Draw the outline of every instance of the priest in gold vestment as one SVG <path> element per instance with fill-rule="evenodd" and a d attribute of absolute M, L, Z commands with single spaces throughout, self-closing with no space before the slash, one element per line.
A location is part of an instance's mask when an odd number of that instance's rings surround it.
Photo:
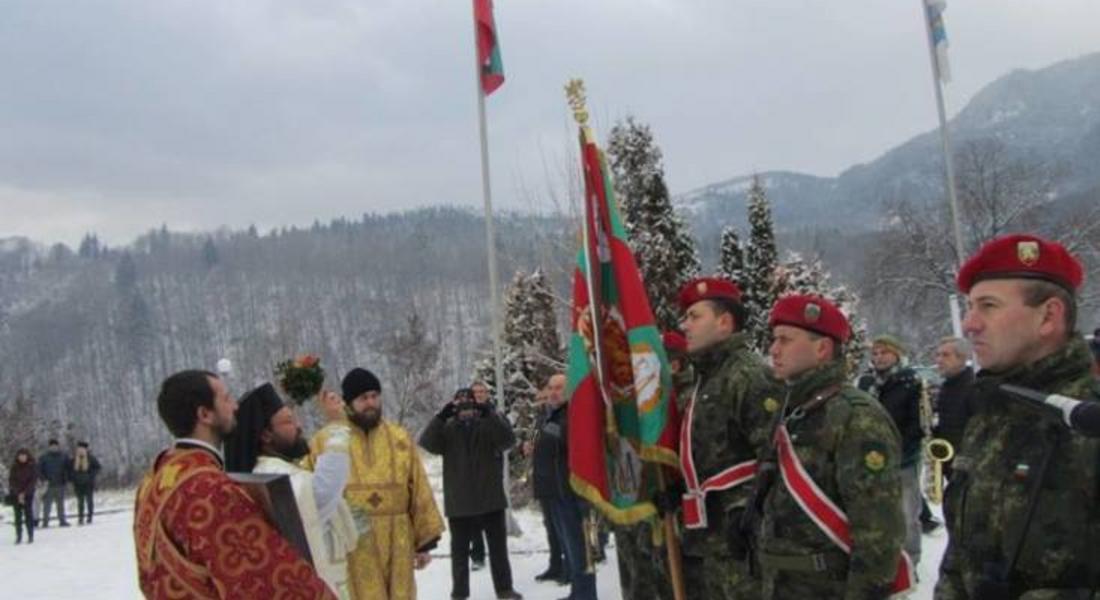
<path fill-rule="evenodd" d="M 417 597 L 413 570 L 424 568 L 430 560 L 429 553 L 439 541 L 444 526 L 415 443 L 405 428 L 381 418 L 381 385 L 377 377 L 365 369 L 357 368 L 348 373 L 342 383 L 343 396 L 348 405 L 349 419 L 354 425 L 350 442 L 351 475 L 345 490 L 345 498 L 363 534 L 348 561 L 351 597 L 360 600 L 413 600 Z M 311 441 L 306 467 L 324 451 L 327 433 L 323 429 Z"/>

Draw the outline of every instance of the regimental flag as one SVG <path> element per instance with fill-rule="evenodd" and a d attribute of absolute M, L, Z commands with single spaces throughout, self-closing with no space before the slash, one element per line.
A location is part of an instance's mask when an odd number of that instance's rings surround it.
<path fill-rule="evenodd" d="M 477 34 L 476 38 L 478 59 L 481 72 L 481 84 L 483 92 L 487 97 L 503 85 L 505 80 L 498 37 L 496 31 L 492 0 L 473 0 Z"/>
<path fill-rule="evenodd" d="M 606 162 L 589 128 L 581 126 L 581 150 L 585 189 L 583 232 L 573 283 L 572 332 L 568 355 L 568 446 L 572 488 L 614 522 L 626 525 L 652 516 L 657 512 L 650 499 L 658 484 L 659 464 L 677 466 L 676 446 L 678 423 L 671 400 L 672 382 L 667 357 L 635 259 L 630 248 L 614 197 Z"/>
<path fill-rule="evenodd" d="M 943 14 L 946 9 L 946 0 L 924 0 L 929 32 L 931 37 L 930 42 L 935 58 L 936 75 L 944 84 L 951 81 L 951 72 L 948 60 L 948 53 L 949 45 L 945 27 Z"/>

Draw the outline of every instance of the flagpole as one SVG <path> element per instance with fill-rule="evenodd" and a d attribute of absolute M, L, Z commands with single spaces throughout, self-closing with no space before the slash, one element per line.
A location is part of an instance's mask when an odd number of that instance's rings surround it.
<path fill-rule="evenodd" d="M 956 249 L 956 268 L 960 268 L 966 251 L 961 230 L 954 172 L 954 164 L 942 85 L 942 77 L 927 0 L 919 0 L 921 7 L 929 49 L 933 82 L 938 114 L 945 181 Z M 951 292 L 948 299 L 954 337 L 962 337 L 961 321 L 958 296 Z"/>
<path fill-rule="evenodd" d="M 491 332 L 494 366 L 496 403 L 501 412 L 506 408 L 504 392 L 505 385 L 501 352 L 501 310 L 498 292 L 499 288 L 495 229 L 493 216 L 486 108 L 486 96 L 482 76 L 483 69 L 479 52 L 479 26 L 476 9 L 473 13 L 473 22 L 475 69 L 475 85 L 477 96 L 483 199 L 486 228 L 487 262 L 491 312 Z M 511 508 L 510 457 L 506 452 L 503 463 L 503 483 L 508 506 L 507 515 L 508 535 L 522 535 L 522 531 L 512 514 Z"/>
<path fill-rule="evenodd" d="M 670 583 L 673 590 L 674 600 L 686 600 L 686 593 L 683 575 L 681 548 L 675 523 L 674 513 L 667 511 L 661 520 L 663 525 L 667 557 L 670 576 Z M 658 486 L 662 494 L 667 489 L 663 465 L 655 464 L 658 476 Z"/>
<path fill-rule="evenodd" d="M 478 26 L 477 16 L 475 11 L 474 20 L 475 85 L 477 92 L 477 105 L 478 109 L 483 199 L 486 227 L 486 238 L 490 295 L 491 301 L 491 323 L 496 395 L 497 404 L 501 410 L 505 409 L 503 368 L 501 353 L 500 303 L 498 294 L 499 284 L 498 279 L 494 219 L 493 214 L 485 100 L 485 93 L 482 81 L 482 67 L 478 50 Z"/>
<path fill-rule="evenodd" d="M 607 382 L 602 344 L 602 322 L 599 304 L 600 285 L 597 280 L 600 266 L 592 257 L 592 233 L 589 228 L 589 223 L 594 223 L 597 217 L 593 207 L 588 180 L 591 174 L 585 169 L 584 174 L 584 208 L 582 212 L 582 239 L 585 270 L 585 281 L 589 302 L 588 308 L 591 320 L 597 384 L 608 416 L 607 426 L 610 432 L 614 430 L 614 420 L 611 411 L 611 401 L 607 391 Z M 583 79 L 571 79 L 565 88 L 568 101 L 573 112 L 574 119 L 580 128 L 580 137 L 582 168 L 586 161 L 585 155 L 587 143 L 594 142 L 594 135 L 588 125 L 589 116 L 586 105 L 586 94 Z"/>

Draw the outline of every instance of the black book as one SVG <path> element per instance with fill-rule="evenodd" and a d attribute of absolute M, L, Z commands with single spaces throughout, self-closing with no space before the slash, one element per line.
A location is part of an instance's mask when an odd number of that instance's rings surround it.
<path fill-rule="evenodd" d="M 228 473 L 229 477 L 240 485 L 262 509 L 267 518 L 277 530 L 298 552 L 300 556 L 312 566 L 313 562 L 303 523 L 288 475 L 282 474 Z"/>

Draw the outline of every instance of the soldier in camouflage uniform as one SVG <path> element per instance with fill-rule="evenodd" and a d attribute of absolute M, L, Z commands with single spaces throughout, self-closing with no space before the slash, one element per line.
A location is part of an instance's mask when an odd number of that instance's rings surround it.
<path fill-rule="evenodd" d="M 1076 294 L 1084 279 L 1081 264 L 1060 244 L 1029 235 L 1010 235 L 989 242 L 965 264 L 958 277 L 959 289 L 969 297 L 969 308 L 962 327 L 973 342 L 977 361 L 982 368 L 975 382 L 976 413 L 970 418 L 954 462 L 954 474 L 946 493 L 945 509 L 950 517 L 950 540 L 941 567 L 935 597 L 940 600 L 979 598 L 1046 600 L 1097 597 L 1099 564 L 1096 553 L 1100 537 L 1100 441 L 1073 433 L 1060 422 L 1060 412 L 1049 417 L 1011 399 L 998 385 L 1007 383 L 1084 400 L 1100 400 L 1096 384 L 1091 379 L 1089 349 L 1075 330 Z"/>
<path fill-rule="evenodd" d="M 667 549 L 663 544 L 663 523 L 659 517 L 628 527 L 616 527 L 615 531 L 622 600 L 673 600 L 674 596 L 667 564 Z M 679 389 L 684 385 L 684 377 L 690 377 L 690 371 L 686 369 L 686 339 L 676 332 L 667 332 L 663 336 L 665 350 L 668 357 L 673 381 L 672 400 L 679 403 Z M 644 465 L 646 477 L 656 477 L 656 469 L 663 468 L 666 486 L 680 477 L 678 471 L 651 463 Z"/>
<path fill-rule="evenodd" d="M 748 398 L 775 392 L 774 382 L 770 380 L 760 357 L 750 349 L 748 335 L 739 330 L 746 318 L 739 289 L 734 283 L 724 279 L 707 278 L 690 281 L 679 294 L 679 304 L 685 315 L 681 326 L 686 335 L 691 366 L 695 376 L 688 392 L 681 389 L 680 405 L 684 408 L 682 431 L 690 441 L 688 449 L 681 448 L 681 469 L 692 469 L 700 486 L 735 467 L 755 460 L 757 448 L 766 433 L 766 414 L 751 412 Z M 752 486 L 745 484 L 705 493 L 679 481 L 659 504 L 663 511 L 680 505 L 683 524 L 681 547 L 685 585 L 691 600 L 758 598 L 759 582 L 751 576 L 746 541 L 741 534 L 740 517 L 747 503 Z"/>
<path fill-rule="evenodd" d="M 760 511 L 756 557 L 762 570 L 764 599 L 882 599 L 893 593 L 905 536 L 899 466 L 901 454 L 899 434 L 888 413 L 872 397 L 848 384 L 842 345 L 851 337 L 848 321 L 834 305 L 817 296 L 786 296 L 775 305 L 770 318 L 774 339 L 770 350 L 775 376 L 786 383 L 782 400 L 765 399 L 763 408 L 772 414 L 777 441 L 781 430 L 789 435 L 791 455 L 817 487 L 817 493 L 797 495 L 791 462 L 783 462 L 778 442 L 762 457 L 753 508 Z M 809 497 L 826 500 L 847 515 L 849 546 L 846 550 L 827 531 L 804 511 Z"/>

